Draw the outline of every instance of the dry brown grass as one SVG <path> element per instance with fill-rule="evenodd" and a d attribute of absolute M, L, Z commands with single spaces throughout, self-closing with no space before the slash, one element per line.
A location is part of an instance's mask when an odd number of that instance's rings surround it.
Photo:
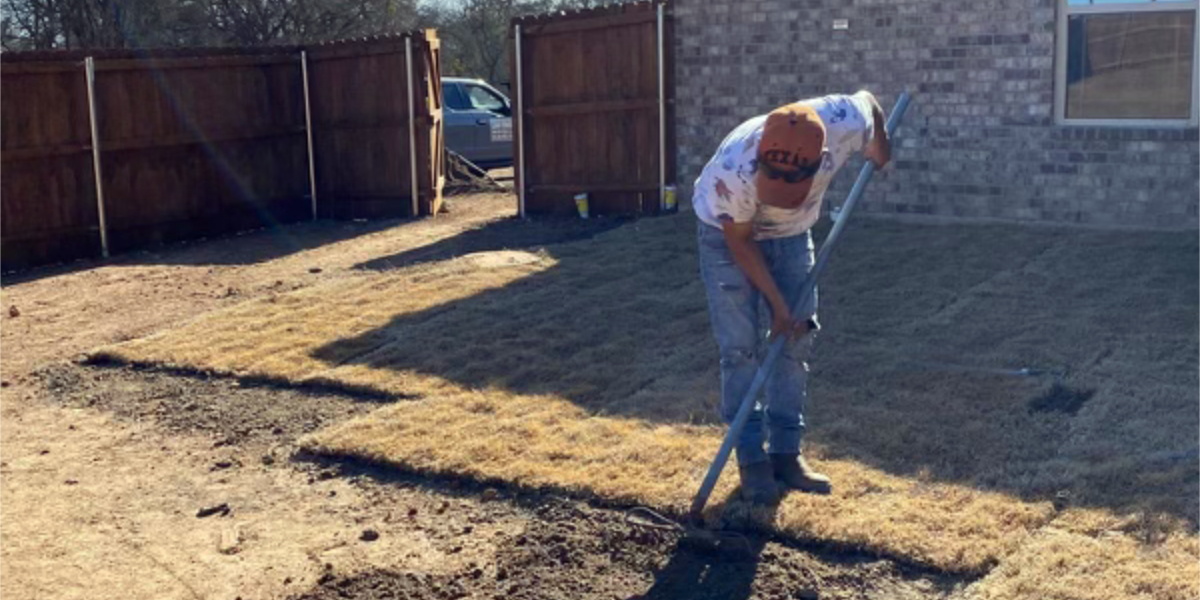
<path fill-rule="evenodd" d="M 921 226 L 862 220 L 849 229 L 821 291 L 823 331 L 815 356 L 808 450 L 836 483 L 832 497 L 790 495 L 776 512 L 753 517 L 789 535 L 851 545 L 951 570 L 977 573 L 1002 565 L 979 589 L 990 597 L 1026 597 L 1014 591 L 1060 572 L 1051 566 L 1006 570 L 1009 561 L 1054 556 L 1064 544 L 1048 542 L 1047 525 L 1115 548 L 1139 547 L 1161 563 L 1094 562 L 1099 581 L 1138 573 L 1147 589 L 1200 591 L 1196 583 L 1197 441 L 1197 241 L 1194 233 L 1138 234 L 985 226 Z M 415 397 L 314 435 L 307 443 L 319 451 L 363 456 L 412 469 L 572 491 L 679 510 L 689 502 L 723 433 L 715 419 L 717 364 L 695 262 L 691 217 L 643 220 L 585 241 L 549 247 L 529 263 L 492 255 L 410 266 L 232 308 L 164 334 L 104 350 L 125 360 L 186 365 L 235 373 L 370 387 Z M 1068 369 L 1067 389 L 1092 393 L 1078 407 L 1046 400 L 1050 379 L 1013 377 L 959 366 L 993 368 L 1043 367 Z M 724 499 L 736 479 L 727 473 L 715 499 Z"/>
<path fill-rule="evenodd" d="M 127 342 L 110 352 L 119 357 L 185 367 L 194 366 L 222 373 L 283 379 L 303 383 L 330 381 L 374 386 L 384 391 L 402 393 L 410 391 L 405 380 L 378 376 L 363 376 L 354 362 L 394 339 L 384 328 L 395 315 L 438 309 L 444 303 L 462 300 L 505 285 L 554 265 L 554 259 L 540 256 L 505 267 L 480 267 L 473 254 L 458 259 L 416 267 L 394 276 L 365 277 L 247 302 L 203 317 L 182 328 Z M 333 341 L 339 341 L 335 349 L 317 353 Z"/>
<path fill-rule="evenodd" d="M 1071 533 L 1049 527 L 1034 536 L 1019 551 L 1008 557 L 991 573 L 964 594 L 964 600 L 1006 599 L 1021 598 L 1044 600 L 1192 600 L 1197 597 L 1196 569 L 1197 541 L 1195 537 L 1176 535 L 1152 547 L 1147 547 L 1119 534 L 1094 537 Z"/>

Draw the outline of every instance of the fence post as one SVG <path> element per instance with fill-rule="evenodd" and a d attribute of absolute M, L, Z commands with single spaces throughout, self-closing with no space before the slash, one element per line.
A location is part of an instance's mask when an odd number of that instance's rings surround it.
<path fill-rule="evenodd" d="M 665 90 L 664 75 L 664 5 L 660 2 L 657 6 L 656 20 L 657 24 L 657 65 L 658 87 L 659 117 L 659 212 L 666 212 L 666 142 L 665 136 L 666 132 Z"/>
<path fill-rule="evenodd" d="M 522 46 L 521 26 L 517 23 L 514 34 L 514 45 L 517 109 L 514 123 L 516 127 L 518 152 L 518 170 L 516 180 L 518 184 L 518 216 L 523 219 L 526 215 L 526 197 L 525 193 L 526 185 L 524 147 L 524 121 L 523 98 L 522 61 L 521 44 Z"/>
<path fill-rule="evenodd" d="M 85 57 L 85 70 L 93 162 L 100 233 L 102 257 L 107 259 L 109 255 L 104 196 L 101 169 L 100 146 L 94 88 L 95 74 L 93 57 Z"/>
<path fill-rule="evenodd" d="M 412 217 L 419 216 L 417 168 L 416 145 L 416 128 L 414 104 L 412 49 L 412 36 L 411 31 L 405 39 L 406 66 L 407 74 L 408 109 L 409 149 L 410 158 L 411 198 Z"/>
<path fill-rule="evenodd" d="M 310 192 L 312 217 L 314 221 L 318 219 L 317 192 L 315 180 L 315 164 L 310 99 L 310 89 L 306 51 L 301 50 L 301 59 L 305 114 L 308 157 Z"/>

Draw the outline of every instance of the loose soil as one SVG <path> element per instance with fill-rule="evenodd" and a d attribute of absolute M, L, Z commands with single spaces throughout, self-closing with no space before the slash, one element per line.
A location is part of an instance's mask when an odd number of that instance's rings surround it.
<path fill-rule="evenodd" d="M 456 197 L 449 215 L 417 223 L 361 224 L 322 223 L 156 250 L 102 264 L 73 265 L 5 278 L 3 293 L 0 475 L 0 501 L 3 505 L 0 593 L 4 598 L 214 598 L 673 598 L 939 598 L 953 594 L 966 582 L 893 562 L 770 540 L 753 540 L 753 554 L 738 558 L 680 547 L 672 536 L 630 529 L 621 510 L 534 491 L 485 487 L 466 481 L 408 475 L 299 454 L 294 443 L 300 435 L 379 408 L 381 399 L 203 375 L 78 364 L 76 355 L 103 344 L 145 336 L 240 302 L 339 278 L 353 279 L 366 271 L 463 252 L 460 233 L 491 223 L 510 228 L 509 236 L 465 236 L 472 251 L 518 249 L 589 235 L 608 224 L 504 222 L 512 213 L 512 196 Z"/>

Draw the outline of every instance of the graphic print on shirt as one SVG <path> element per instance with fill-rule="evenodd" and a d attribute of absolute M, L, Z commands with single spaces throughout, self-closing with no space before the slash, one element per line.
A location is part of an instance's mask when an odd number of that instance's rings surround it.
<path fill-rule="evenodd" d="M 716 178 L 715 190 L 717 194 L 723 201 L 728 202 L 732 201 L 732 192 L 722 178 Z"/>
<path fill-rule="evenodd" d="M 839 102 L 839 106 L 834 109 L 830 124 L 835 124 L 840 122 L 846 119 L 847 115 L 847 108 Z"/>
<path fill-rule="evenodd" d="M 748 162 L 738 165 L 736 175 L 743 185 L 750 185 L 751 179 L 757 169 L 757 159 L 750 159 Z"/>
<path fill-rule="evenodd" d="M 761 132 L 750 135 L 742 146 L 742 153 L 749 153 L 753 155 L 757 153 L 757 148 L 761 138 Z"/>
<path fill-rule="evenodd" d="M 742 123 L 727 135 L 694 184 L 693 193 L 693 207 L 700 221 L 719 228 L 722 222 L 753 223 L 756 239 L 767 239 L 800 234 L 811 226 L 819 216 L 824 194 L 839 168 L 872 137 L 871 103 L 864 94 L 850 96 L 833 95 L 802 101 L 816 109 L 827 129 L 826 151 L 804 202 L 792 210 L 759 203 L 755 189 L 754 177 L 757 167 L 757 152 L 766 115 L 757 116 Z"/>

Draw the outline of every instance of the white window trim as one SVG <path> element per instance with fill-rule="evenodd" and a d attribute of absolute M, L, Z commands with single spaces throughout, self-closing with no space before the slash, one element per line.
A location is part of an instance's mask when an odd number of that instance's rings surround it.
<path fill-rule="evenodd" d="M 1200 121 L 1200 52 L 1200 0 L 1170 1 L 1155 0 L 1137 3 L 1110 3 L 1068 6 L 1068 0 L 1059 0 L 1056 18 L 1054 86 L 1054 109 L 1055 121 L 1057 125 L 1144 128 L 1179 128 L 1196 126 Z M 1066 69 L 1068 16 L 1079 14 L 1099 14 L 1176 11 L 1192 10 L 1196 21 L 1196 33 L 1194 37 L 1191 112 L 1189 119 L 1068 119 L 1065 115 L 1066 93 Z"/>

